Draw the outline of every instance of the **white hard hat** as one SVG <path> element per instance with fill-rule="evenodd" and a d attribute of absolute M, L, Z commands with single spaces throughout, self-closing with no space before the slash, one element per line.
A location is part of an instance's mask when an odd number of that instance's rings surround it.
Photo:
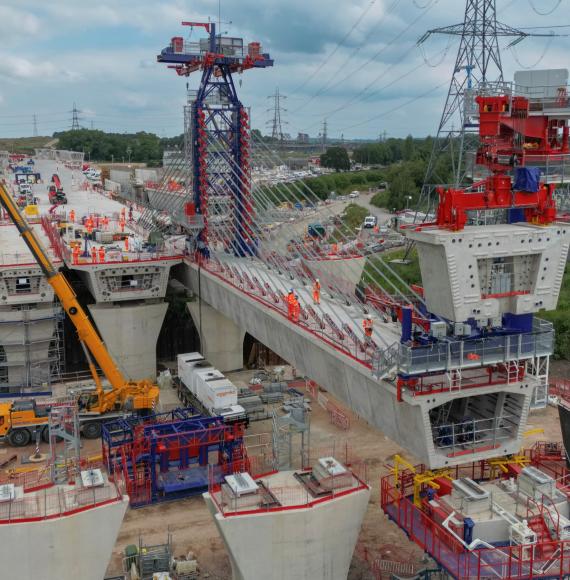
<path fill-rule="evenodd" d="M 371 315 L 367 315 L 367 319 L 370 320 L 372 319 L 372 316 Z"/>
<path fill-rule="evenodd" d="M 316 278 L 316 282 L 319 282 L 319 278 Z"/>

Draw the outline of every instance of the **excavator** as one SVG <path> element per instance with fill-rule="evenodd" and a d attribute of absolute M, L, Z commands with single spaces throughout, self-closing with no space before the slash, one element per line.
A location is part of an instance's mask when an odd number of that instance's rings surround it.
<path fill-rule="evenodd" d="M 65 311 L 74 325 L 86 356 L 91 374 L 95 383 L 95 389 L 87 392 L 80 392 L 75 396 L 78 406 L 81 432 L 85 438 L 95 439 L 101 435 L 101 426 L 103 421 L 113 417 L 114 413 L 120 414 L 129 413 L 148 414 L 156 408 L 159 398 L 159 387 L 148 380 L 136 381 L 127 380 L 117 366 L 96 330 L 77 299 L 76 295 L 63 273 L 56 269 L 37 235 L 22 214 L 4 183 L 0 183 L 0 204 L 7 213 L 34 257 Z M 39 434 L 44 441 L 49 439 L 48 424 L 49 405 L 43 406 L 32 400 L 0 404 L 0 439 L 5 439 L 12 445 L 18 447 L 25 446 Z M 110 385 L 111 389 L 104 389 L 95 365 L 97 363 Z"/>

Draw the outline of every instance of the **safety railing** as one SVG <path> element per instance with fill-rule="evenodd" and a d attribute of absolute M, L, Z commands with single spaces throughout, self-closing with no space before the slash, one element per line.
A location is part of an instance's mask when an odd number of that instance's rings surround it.
<path fill-rule="evenodd" d="M 76 266 L 91 266 L 94 264 L 115 264 L 177 260 L 182 260 L 182 250 L 175 245 L 171 245 L 164 249 L 156 249 L 151 251 L 141 250 L 130 250 L 114 248 L 99 244 L 96 247 L 107 247 L 103 258 L 99 259 L 99 252 L 94 256 L 84 256 L 84 243 L 81 239 L 76 241 L 81 244 L 81 253 L 75 258 L 65 240 L 60 234 L 58 230 L 57 225 L 48 218 L 44 216 L 41 220 L 42 226 L 56 255 L 67 263 Z"/>
<path fill-rule="evenodd" d="M 66 516 L 85 510 L 121 500 L 122 494 L 119 486 L 113 483 L 107 483 L 102 486 L 86 488 L 79 486 L 74 489 L 68 490 L 55 486 L 46 488 L 36 491 L 25 493 L 23 497 L 0 502 L 0 522 L 3 523 L 36 521 Z"/>
<path fill-rule="evenodd" d="M 300 308 L 299 316 L 292 320 L 299 326 L 307 330 L 332 346 L 352 357 L 370 368 L 377 348 L 372 340 L 367 342 L 359 339 L 355 331 L 348 332 L 344 329 L 338 328 L 336 324 L 331 326 L 331 317 L 321 316 L 310 306 Z M 281 296 L 274 292 L 269 292 L 263 285 L 255 283 L 245 272 L 241 272 L 236 268 L 232 268 L 229 264 L 225 264 L 215 257 L 203 264 L 204 268 L 223 279 L 227 283 L 250 295 L 270 308 L 291 319 L 288 313 L 285 296 Z"/>
<path fill-rule="evenodd" d="M 399 345 L 397 366 L 401 373 L 412 375 L 433 372 L 440 372 L 457 369 L 472 368 L 518 360 L 523 360 L 541 356 L 550 356 L 554 350 L 554 331 L 553 326 L 550 322 L 535 318 L 532 332 L 510 335 L 489 336 L 481 338 L 452 341 L 441 341 L 425 346 L 419 346 Z M 376 376 L 380 376 L 385 368 L 385 362 L 382 353 L 378 353 L 374 362 L 373 371 Z"/>
<path fill-rule="evenodd" d="M 269 475 L 254 479 L 258 485 L 256 493 L 243 496 L 234 495 L 228 485 L 218 477 L 210 477 L 209 493 L 219 512 L 226 517 L 248 514 L 254 514 L 308 508 L 357 492 L 368 489 L 367 485 L 350 472 L 335 485 L 333 480 L 329 491 L 324 491 L 317 495 L 312 493 L 310 489 L 298 480 L 311 474 L 309 470 L 296 472 L 292 478 L 298 482 L 290 485 L 273 485 Z"/>
<path fill-rule="evenodd" d="M 479 580 L 497 578 L 519 579 L 528 578 L 553 578 L 566 577 L 570 572 L 570 541 L 541 541 L 535 545 L 480 547 L 469 549 L 461 534 L 453 534 L 436 520 L 432 510 L 424 510 L 423 506 L 415 506 L 412 500 L 414 481 L 414 474 L 407 470 L 399 471 L 398 482 L 393 474 L 383 477 L 381 481 L 381 507 L 388 517 L 406 532 L 407 536 L 431 556 L 450 574 L 459 580 Z M 489 479 L 491 471 L 488 463 L 483 461 L 456 467 L 449 470 L 452 478 L 467 477 L 477 481 Z M 416 473 L 423 473 L 424 466 L 416 466 Z"/>
<path fill-rule="evenodd" d="M 465 419 L 455 422 L 449 422 L 433 426 L 433 440 L 437 451 L 445 453 L 449 457 L 468 454 L 470 452 L 478 452 L 485 448 L 494 449 L 501 445 L 503 441 L 514 438 L 517 430 L 520 417 L 505 415 L 501 416 L 482 419 Z"/>
<path fill-rule="evenodd" d="M 34 265 L 36 265 L 36 262 L 33 257 L 29 252 L 15 253 L 6 253 L 2 252 L 4 253 L 0 253 L 0 265 L 7 266 Z"/>
<path fill-rule="evenodd" d="M 250 53 L 247 46 L 244 47 L 243 44 L 231 46 L 230 45 L 218 44 L 215 48 L 215 54 L 223 54 L 224 56 L 243 59 Z M 182 46 L 182 52 L 177 52 L 171 47 L 165 50 L 171 53 L 176 54 L 197 54 L 204 55 L 210 51 L 209 42 L 184 42 Z"/>

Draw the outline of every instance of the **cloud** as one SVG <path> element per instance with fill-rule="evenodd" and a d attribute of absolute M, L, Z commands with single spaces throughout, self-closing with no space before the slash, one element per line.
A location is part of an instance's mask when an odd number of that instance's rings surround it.
<path fill-rule="evenodd" d="M 80 75 L 70 70 L 61 67 L 49 61 L 40 61 L 32 60 L 7 54 L 0 53 L 0 77 L 15 82 L 31 80 L 67 80 L 71 81 L 80 78 Z"/>
<path fill-rule="evenodd" d="M 40 31 L 40 19 L 30 12 L 4 5 L 0 7 L 0 33 L 3 43 L 10 42 L 29 43 L 30 39 Z"/>
<path fill-rule="evenodd" d="M 466 0 L 379 0 L 352 0 L 331 5 L 331 0 L 266 0 L 261 8 L 258 0 L 223 0 L 222 9 L 223 30 L 249 41 L 260 41 L 275 60 L 275 68 L 249 71 L 236 79 L 241 101 L 252 109 L 253 125 L 262 128 L 269 117 L 267 96 L 278 86 L 288 98 L 284 115 L 290 133 L 306 132 L 317 134 L 327 113 L 331 134 L 404 105 L 400 110 L 346 132 L 344 137 L 376 137 L 384 128 L 392 135 L 434 133 L 445 100 L 446 86 L 410 103 L 406 103 L 450 79 L 458 46 L 456 38 L 442 62 L 440 58 L 449 38 L 433 35 L 424 46 L 426 59 L 415 43 L 426 30 L 461 22 Z M 0 10 L 0 33 L 5 41 L 0 53 L 0 76 L 4 98 L 3 111 L 17 115 L 34 109 L 40 114 L 70 108 L 74 100 L 82 111 L 96 111 L 95 123 L 100 128 L 121 130 L 144 129 L 173 135 L 182 131 L 181 108 L 186 96 L 185 85 L 197 88 L 200 74 L 181 79 L 154 59 L 172 36 L 191 36 L 194 41 L 205 32 L 180 26 L 181 20 L 206 21 L 209 15 L 217 19 L 217 2 L 210 0 L 148 0 L 3 0 Z M 513 27 L 540 26 L 569 15 L 567 7 L 542 20 L 532 12 L 526 0 L 498 0 L 499 18 Z M 547 40 L 534 37 L 516 46 L 517 60 L 511 51 L 502 50 L 505 79 L 512 79 L 514 71 L 537 60 Z M 568 67 L 569 39 L 556 38 L 538 67 Z M 57 118 L 52 118 L 50 128 L 57 129 Z"/>

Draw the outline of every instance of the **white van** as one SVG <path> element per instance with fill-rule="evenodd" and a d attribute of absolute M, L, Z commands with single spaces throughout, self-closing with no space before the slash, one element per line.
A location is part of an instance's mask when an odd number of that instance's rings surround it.
<path fill-rule="evenodd" d="M 365 218 L 363 226 L 364 228 L 369 229 L 373 228 L 377 225 L 377 221 L 378 221 L 376 216 L 368 215 L 370 216 L 365 217 Z"/>

